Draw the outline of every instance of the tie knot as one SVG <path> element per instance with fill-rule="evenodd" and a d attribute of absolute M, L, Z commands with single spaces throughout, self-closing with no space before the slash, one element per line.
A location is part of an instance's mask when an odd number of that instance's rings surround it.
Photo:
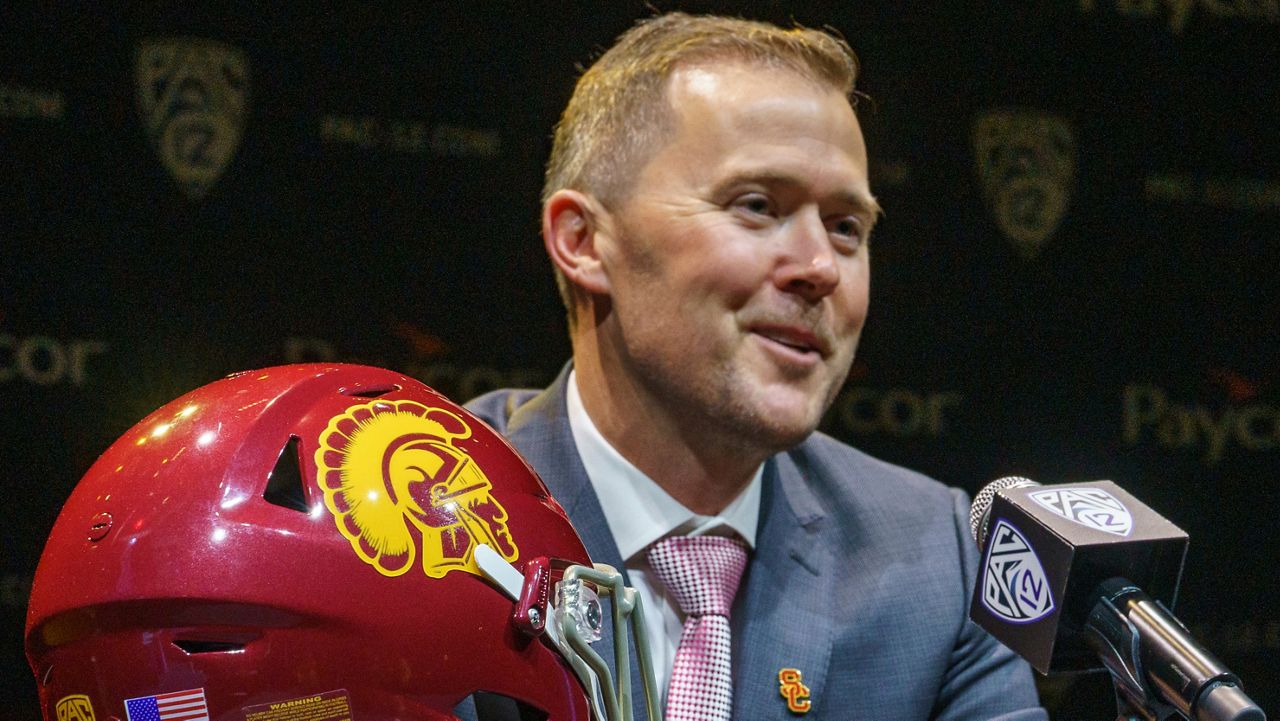
<path fill-rule="evenodd" d="M 739 539 L 716 536 L 672 536 L 657 542 L 648 550 L 648 561 L 655 574 L 673 595 L 684 613 L 689 616 L 716 614 L 728 617 L 747 559 L 746 544 Z"/>

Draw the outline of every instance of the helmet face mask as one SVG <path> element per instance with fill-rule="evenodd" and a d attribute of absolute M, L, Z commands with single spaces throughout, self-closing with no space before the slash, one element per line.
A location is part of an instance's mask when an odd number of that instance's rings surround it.
<path fill-rule="evenodd" d="M 522 458 L 482 421 L 415 380 L 389 371 L 357 366 L 312 363 L 237 374 L 195 390 L 152 413 L 112 445 L 87 473 L 61 511 L 37 569 L 27 620 L 27 648 L 47 721 L 88 721 L 197 718 L 284 721 L 287 709 L 306 706 L 314 719 L 449 719 L 456 704 L 479 691 L 510 697 L 552 719 L 629 718 L 606 668 L 587 664 L 565 616 L 591 607 L 553 598 L 558 582 L 598 584 L 614 599 L 615 641 L 641 617 L 616 570 L 594 567 L 563 511 Z M 642 672 L 651 679 L 646 653 L 641 649 Z"/>

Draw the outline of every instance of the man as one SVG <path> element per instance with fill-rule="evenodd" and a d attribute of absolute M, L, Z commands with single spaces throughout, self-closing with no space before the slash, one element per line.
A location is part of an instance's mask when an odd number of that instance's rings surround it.
<path fill-rule="evenodd" d="M 507 435 L 543 477 L 578 529 L 594 560 L 625 568 L 648 610 L 661 686 L 677 694 L 670 677 L 686 616 L 650 563 L 649 548 L 670 536 L 723 536 L 749 550 L 749 563 L 731 605 L 732 710 L 719 713 L 730 718 L 921 719 L 1043 719 L 1027 667 L 966 619 L 977 558 L 966 531 L 964 495 L 914 473 L 875 460 L 814 431 L 849 371 L 868 307 L 870 233 L 879 211 L 869 186 L 863 137 L 851 103 L 857 62 L 845 42 L 825 33 L 731 19 L 668 14 L 633 27 L 583 75 L 557 129 L 543 196 L 542 231 L 568 310 L 574 360 L 545 392 L 500 391 L 475 400 L 470 407 Z"/>

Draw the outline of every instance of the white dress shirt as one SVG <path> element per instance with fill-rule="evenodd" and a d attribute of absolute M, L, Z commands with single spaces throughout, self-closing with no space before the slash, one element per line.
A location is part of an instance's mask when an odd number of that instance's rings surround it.
<path fill-rule="evenodd" d="M 633 586 L 641 598 L 649 633 L 648 637 L 660 698 L 665 700 L 667 685 L 683 625 L 684 615 L 661 582 L 654 577 L 646 559 L 646 551 L 651 544 L 669 535 L 731 535 L 735 533 L 754 549 L 759 513 L 763 466 L 757 468 L 749 485 L 717 516 L 707 516 L 695 513 L 665 492 L 661 487 L 622 456 L 599 432 L 585 410 L 576 383 L 576 374 L 571 371 L 567 389 L 567 410 L 570 427 L 581 460 L 599 501 Z"/>

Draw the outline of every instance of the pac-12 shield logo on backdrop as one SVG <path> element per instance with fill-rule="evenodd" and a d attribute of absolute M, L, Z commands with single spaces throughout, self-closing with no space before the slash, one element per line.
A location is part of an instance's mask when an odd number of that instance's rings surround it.
<path fill-rule="evenodd" d="M 1048 581 L 1041 564 L 1030 545 L 1014 526 L 1000 519 L 991 533 L 984 571 L 982 598 L 984 605 L 996 616 L 1013 623 L 1026 623 L 1040 619 L 1049 614 L 1055 607 Z"/>
<path fill-rule="evenodd" d="M 447 409 L 428 407 L 412 401 L 376 401 L 352 407 L 330 420 L 315 454 L 319 483 L 339 529 L 360 558 L 385 576 L 401 576 L 413 566 L 419 548 L 415 535 L 421 538 L 421 568 L 428 577 L 439 578 L 456 569 L 481 575 L 473 556 L 477 544 L 487 544 L 509 562 L 518 559 L 518 549 L 507 527 L 507 512 L 491 494 L 492 486 L 484 471 L 456 442 L 469 438 L 473 432 L 464 419 Z"/>
<path fill-rule="evenodd" d="M 204 196 L 229 165 L 240 143 L 245 120 L 249 86 L 249 64 L 244 51 L 223 43 L 199 38 L 144 39 L 137 50 L 135 76 L 141 113 L 152 145 L 166 168 L 189 198 L 198 199 Z"/>
<path fill-rule="evenodd" d="M 1036 503 L 1061 517 L 1078 524 L 1097 530 L 1121 536 L 1127 536 L 1132 531 L 1133 521 L 1131 513 L 1121 502 L 1102 489 L 1086 488 L 1049 489 L 1033 492 L 1029 494 Z"/>
<path fill-rule="evenodd" d="M 977 171 L 985 200 L 1002 234 L 1028 259 L 1034 258 L 1061 223 L 1067 208 L 1075 173 L 1075 141 L 1070 125 L 1062 118 L 1030 112 L 1001 110 L 989 112 L 979 117 L 973 125 L 973 141 Z"/>

